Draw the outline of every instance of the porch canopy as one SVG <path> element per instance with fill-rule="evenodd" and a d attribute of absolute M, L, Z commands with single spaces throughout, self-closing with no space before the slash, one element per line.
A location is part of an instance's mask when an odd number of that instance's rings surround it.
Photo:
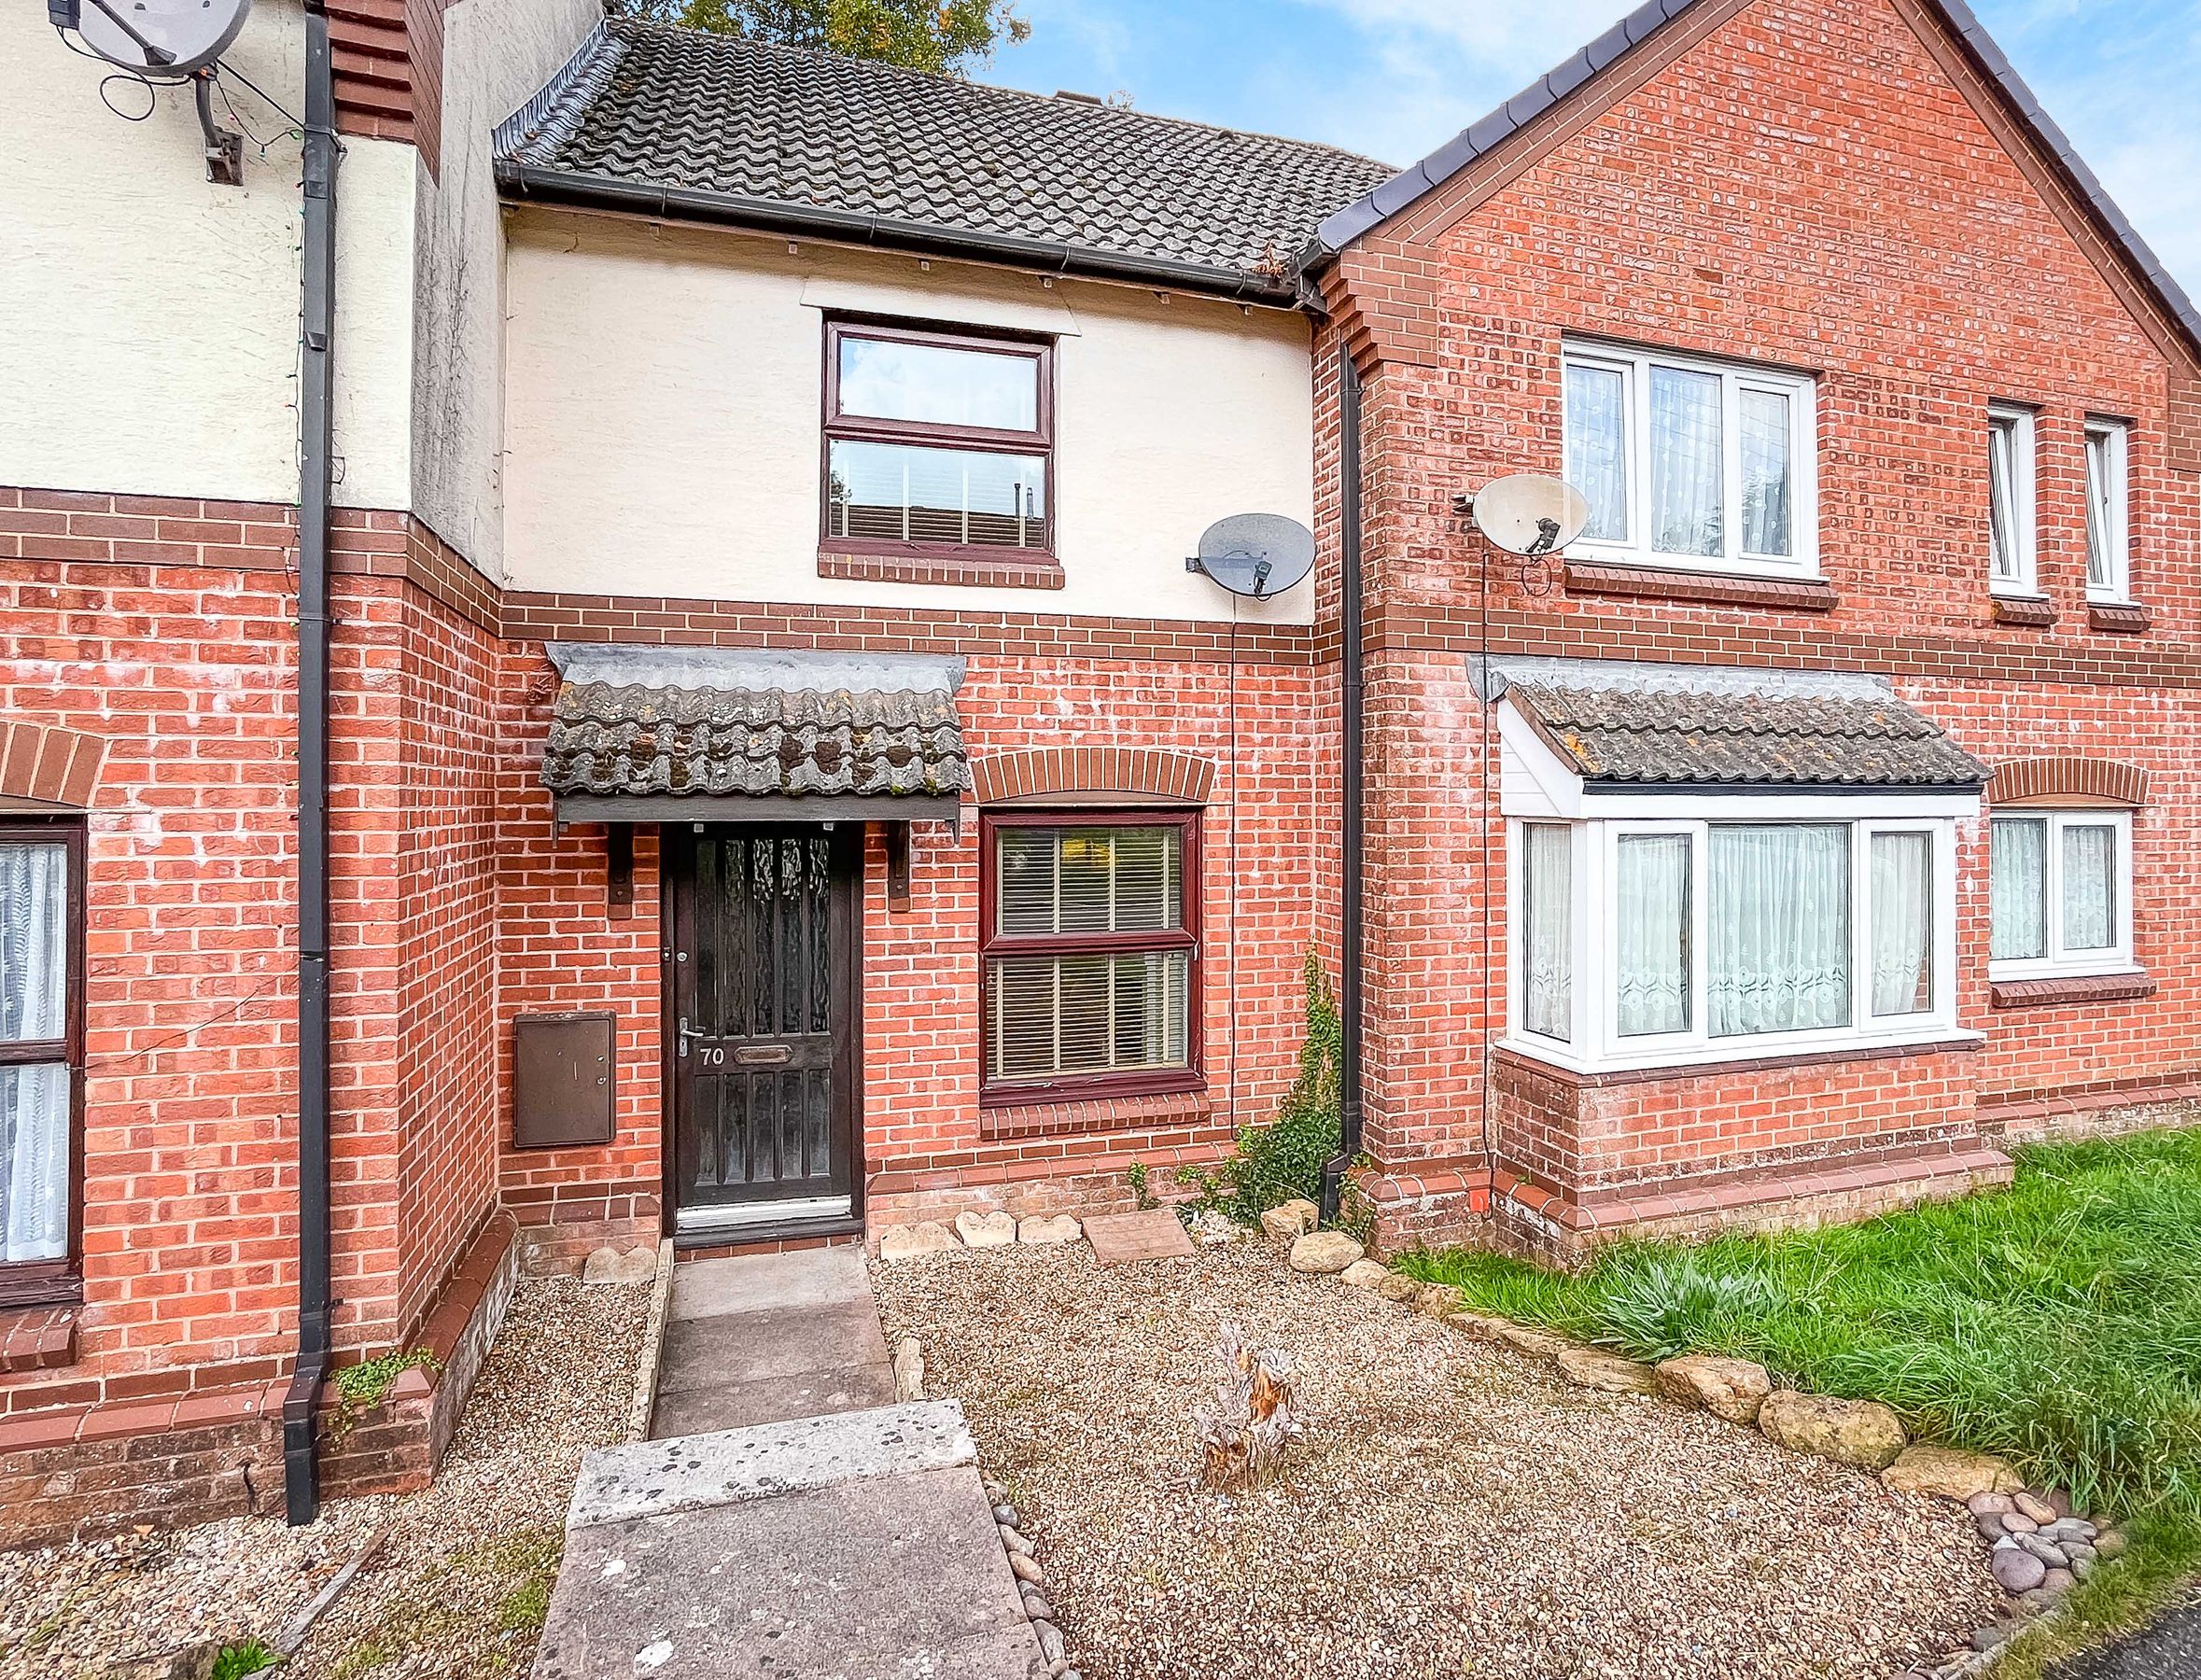
<path fill-rule="evenodd" d="M 560 822 L 956 820 L 972 777 L 954 699 L 966 669 L 960 659 L 899 655 L 552 642 L 546 650 L 560 678 L 541 769 Z"/>
<path fill-rule="evenodd" d="M 1491 659 L 1481 675 L 1491 700 L 1498 702 L 1507 815 L 1652 815 L 1652 803 L 1694 802 L 1709 795 L 1784 795 L 1803 800 L 1867 794 L 1901 805 L 1908 814 L 1975 814 L 1988 769 L 1951 741 L 1939 722 L 1900 698 L 1886 679 L 1869 673 L 1702 666 L 1527 657 Z"/>

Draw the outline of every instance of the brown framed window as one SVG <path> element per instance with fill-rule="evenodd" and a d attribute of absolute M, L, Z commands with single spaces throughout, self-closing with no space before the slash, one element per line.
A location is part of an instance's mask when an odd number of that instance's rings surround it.
<path fill-rule="evenodd" d="M 80 821 L 0 818 L 0 1304 L 66 1298 L 77 1293 L 81 1135 L 84 828 Z"/>
<path fill-rule="evenodd" d="M 981 822 L 983 1099 L 991 1105 L 1073 1096 L 1163 1093 L 1199 1088 L 1199 826 L 1195 811 L 1144 810 L 1111 812 L 988 814 Z"/>
<path fill-rule="evenodd" d="M 1048 342 L 834 319 L 826 330 L 824 483 L 821 541 L 838 551 L 858 553 L 1004 558 L 1052 553 L 1053 346 Z"/>

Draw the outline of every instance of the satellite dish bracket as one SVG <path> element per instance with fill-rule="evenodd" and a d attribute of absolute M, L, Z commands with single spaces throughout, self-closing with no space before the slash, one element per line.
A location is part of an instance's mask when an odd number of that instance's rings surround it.
<path fill-rule="evenodd" d="M 1254 567 L 1254 586 L 1249 595 L 1249 598 L 1261 601 L 1269 598 L 1267 585 L 1273 569 L 1272 562 L 1264 556 Z M 1200 556 L 1186 556 L 1185 568 L 1190 573 L 1215 577 Z"/>
<path fill-rule="evenodd" d="M 192 74 L 196 108 L 204 144 L 206 177 L 212 183 L 232 186 L 243 186 L 242 134 L 217 126 L 214 119 L 211 101 L 215 72 L 210 68 L 203 68 Z"/>

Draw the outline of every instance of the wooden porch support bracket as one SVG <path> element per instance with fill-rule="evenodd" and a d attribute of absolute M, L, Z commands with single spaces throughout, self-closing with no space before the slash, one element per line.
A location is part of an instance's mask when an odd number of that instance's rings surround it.
<path fill-rule="evenodd" d="M 634 832 L 631 825 L 617 822 L 607 825 L 607 918 L 612 920 L 632 919 L 634 913 Z"/>
<path fill-rule="evenodd" d="M 884 825 L 887 866 L 888 906 L 894 912 L 906 912 L 911 907 L 910 824 L 905 821 L 890 821 Z"/>

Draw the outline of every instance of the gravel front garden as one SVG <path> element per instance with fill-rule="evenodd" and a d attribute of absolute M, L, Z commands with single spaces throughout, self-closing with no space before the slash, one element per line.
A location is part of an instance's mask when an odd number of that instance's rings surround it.
<path fill-rule="evenodd" d="M 962 1401 L 988 1475 L 1006 1485 L 1045 1571 L 1045 1589 L 1084 1680 L 1507 1676 L 1509 1680 L 1882 1679 L 1962 1641 L 1999 1605 L 1972 1521 L 1960 1505 L 1886 1489 L 1872 1475 L 1785 1451 L 1746 1430 L 1638 1394 L 1599 1393 L 1337 1279 L 1291 1273 L 1275 1246 L 1244 1239 L 1183 1259 L 1100 1267 L 1084 1247 L 971 1251 L 904 1261 L 874 1272 L 889 1337 L 921 1337 L 929 1392 Z M 1278 1484 L 1240 1498 L 1199 1489 L 1196 1411 L 1213 1401 L 1218 1331 L 1230 1323 L 1289 1357 L 1309 1434 Z"/>
<path fill-rule="evenodd" d="M 434 1487 L 416 1494 L 329 1502 L 316 1525 L 294 1531 L 275 1518 L 239 1519 L 181 1532 L 0 1555 L 0 1680 L 101 1680 L 119 1673 L 162 1673 L 156 1659 L 204 1640 L 268 1642 L 378 1532 L 382 1544 L 280 1673 L 284 1680 L 482 1680 L 528 1672 L 562 1545 L 565 1510 L 583 1452 L 624 1436 L 649 1298 L 648 1287 L 594 1286 L 558 1278 L 523 1280 Z"/>

